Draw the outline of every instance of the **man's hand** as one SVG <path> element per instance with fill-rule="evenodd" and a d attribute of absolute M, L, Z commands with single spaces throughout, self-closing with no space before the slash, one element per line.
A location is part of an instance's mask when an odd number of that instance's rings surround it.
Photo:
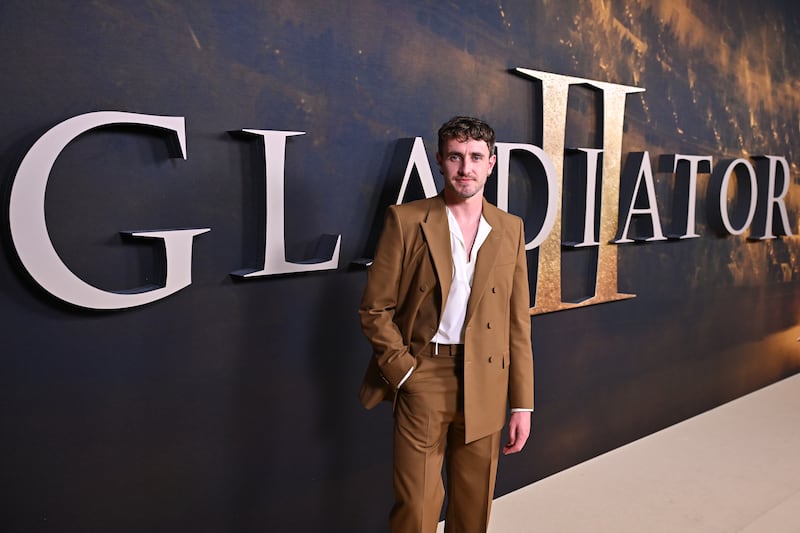
<path fill-rule="evenodd" d="M 509 440 L 503 449 L 503 454 L 506 455 L 516 453 L 522 450 L 530 434 L 531 424 L 531 413 L 524 411 L 512 412 L 509 422 Z"/>

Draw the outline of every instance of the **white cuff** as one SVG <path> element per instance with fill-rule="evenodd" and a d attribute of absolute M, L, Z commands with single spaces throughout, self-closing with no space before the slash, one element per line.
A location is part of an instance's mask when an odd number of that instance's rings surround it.
<path fill-rule="evenodd" d="M 398 384 L 396 389 L 400 389 L 400 388 L 408 379 L 414 370 L 416 368 L 412 366 Z"/>

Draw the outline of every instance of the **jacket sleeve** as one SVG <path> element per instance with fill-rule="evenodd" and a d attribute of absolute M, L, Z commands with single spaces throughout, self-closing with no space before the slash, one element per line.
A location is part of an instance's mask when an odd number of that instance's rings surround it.
<path fill-rule="evenodd" d="M 415 360 L 394 320 L 395 314 L 401 297 L 399 290 L 403 270 L 405 245 L 402 225 L 395 206 L 390 206 L 387 211 L 383 229 L 377 245 L 374 260 L 368 271 L 366 288 L 359 309 L 359 313 L 363 332 L 372 345 L 374 358 L 383 377 L 395 390 L 402 380 L 415 365 Z"/>
<path fill-rule="evenodd" d="M 523 223 L 520 219 L 519 226 L 519 237 L 513 284 L 510 301 L 510 344 L 509 348 L 510 360 L 509 403 L 511 408 L 518 409 L 534 409 L 534 393 L 533 360 L 531 334 L 530 297 L 527 268 L 527 257 L 525 248 Z"/>

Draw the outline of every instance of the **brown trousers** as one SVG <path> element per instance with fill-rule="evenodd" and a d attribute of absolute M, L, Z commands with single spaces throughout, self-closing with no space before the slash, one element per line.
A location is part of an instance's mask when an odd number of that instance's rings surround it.
<path fill-rule="evenodd" d="M 463 356 L 444 348 L 438 356 L 428 353 L 420 355 L 417 359 L 417 367 L 398 393 L 394 411 L 394 486 L 395 502 L 390 515 L 390 532 L 395 533 L 435 533 L 445 496 L 441 467 L 445 461 L 447 477 L 447 507 L 445 517 L 445 532 L 450 533 L 484 533 L 487 527 L 493 497 L 499 452 L 500 431 L 465 445 L 463 402 Z"/>

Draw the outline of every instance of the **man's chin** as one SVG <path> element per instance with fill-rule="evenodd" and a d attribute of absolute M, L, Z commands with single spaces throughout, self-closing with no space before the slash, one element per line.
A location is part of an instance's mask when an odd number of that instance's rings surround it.
<path fill-rule="evenodd" d="M 463 191 L 456 193 L 458 194 L 460 198 L 467 199 L 471 198 L 477 195 L 479 191 L 475 190 L 476 191 Z"/>
<path fill-rule="evenodd" d="M 461 199 L 468 199 L 473 197 L 477 195 L 481 190 L 458 189 L 453 187 L 448 187 L 448 190 L 452 193 L 453 197 Z"/>

